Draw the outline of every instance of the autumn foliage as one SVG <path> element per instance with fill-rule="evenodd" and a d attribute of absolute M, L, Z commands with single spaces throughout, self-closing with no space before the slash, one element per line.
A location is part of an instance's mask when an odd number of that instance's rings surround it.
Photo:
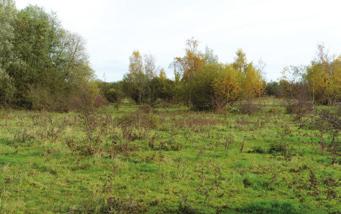
<path fill-rule="evenodd" d="M 318 55 L 317 59 L 312 62 L 307 68 L 306 75 L 306 80 L 308 84 L 309 90 L 314 101 L 325 104 L 331 104 L 341 99 L 341 57 L 335 58 L 331 58 L 326 52 L 324 46 L 318 46 Z"/>
<path fill-rule="evenodd" d="M 261 72 L 251 63 L 247 62 L 246 56 L 242 50 L 238 50 L 236 54 L 236 58 L 234 62 L 230 64 L 219 63 L 217 58 L 209 48 L 204 54 L 198 50 L 198 42 L 194 39 L 187 41 L 187 46 L 184 57 L 175 57 L 175 71 L 183 75 L 181 81 L 184 88 L 184 96 L 186 103 L 194 109 L 201 110 L 210 110 L 212 109 L 219 110 L 223 108 L 227 105 L 241 99 L 251 99 L 262 95 L 265 87 Z"/>

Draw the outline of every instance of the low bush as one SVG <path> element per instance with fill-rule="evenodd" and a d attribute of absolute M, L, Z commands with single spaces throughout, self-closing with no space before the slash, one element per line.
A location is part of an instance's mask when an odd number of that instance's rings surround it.
<path fill-rule="evenodd" d="M 134 128 L 140 128 L 151 129 L 156 127 L 158 122 L 155 117 L 154 117 L 150 114 L 144 113 L 139 110 L 139 111 L 126 115 L 118 119 L 117 123 L 119 127 L 123 129 Z M 143 111 L 150 111 L 145 109 L 144 109 Z"/>
<path fill-rule="evenodd" d="M 183 146 L 179 143 L 175 141 L 172 138 L 167 140 L 155 140 L 155 138 L 151 138 L 153 139 L 150 139 L 148 145 L 150 149 L 157 151 L 163 150 L 164 151 L 180 151 L 182 147 Z"/>
<path fill-rule="evenodd" d="M 154 110 L 152 106 L 147 104 L 142 104 L 144 105 L 140 105 L 138 109 L 139 113 L 142 113 L 149 114 L 154 112 Z"/>
<path fill-rule="evenodd" d="M 289 101 L 286 107 L 286 110 L 288 114 L 295 114 L 298 119 L 302 118 L 305 115 L 312 112 L 314 109 L 313 103 L 308 101 L 304 101 L 299 100 L 295 101 Z"/>
<path fill-rule="evenodd" d="M 96 154 L 98 150 L 96 147 L 97 145 L 94 144 L 88 141 L 78 140 L 70 138 L 69 138 L 64 141 L 73 154 L 76 154 L 86 156 L 90 156 Z"/>
<path fill-rule="evenodd" d="M 116 123 L 119 128 L 122 129 L 123 137 L 125 139 L 129 141 L 140 140 L 146 138 L 150 129 L 153 129 L 157 127 L 158 121 L 154 115 L 144 112 L 149 112 L 153 110 L 148 106 L 141 106 L 139 110 L 135 112 L 128 115 L 126 115 L 118 119 Z"/>
<path fill-rule="evenodd" d="M 248 114 L 250 115 L 256 113 L 260 110 L 260 106 L 256 104 L 255 104 L 251 101 L 245 101 L 247 102 L 242 102 L 239 106 L 239 112 L 242 114 Z"/>

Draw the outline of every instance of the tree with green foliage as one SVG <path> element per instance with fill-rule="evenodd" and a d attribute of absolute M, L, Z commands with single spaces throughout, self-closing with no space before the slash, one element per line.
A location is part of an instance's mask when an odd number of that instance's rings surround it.
<path fill-rule="evenodd" d="M 174 72 L 176 78 L 180 77 L 181 83 L 181 90 L 178 90 L 180 96 L 188 105 L 192 105 L 192 90 L 193 88 L 191 84 L 195 77 L 197 82 L 196 74 L 205 66 L 207 60 L 213 59 L 212 54 L 208 48 L 206 59 L 204 55 L 198 50 L 199 42 L 193 38 L 186 41 L 185 55 L 182 57 L 175 57 L 174 63 Z"/>
<path fill-rule="evenodd" d="M 0 0 L 0 105 L 7 105 L 12 102 L 15 91 L 15 86 L 13 80 L 7 72 L 7 70 L 11 62 L 14 60 L 13 51 L 14 29 L 13 26 L 15 19 L 17 11 L 15 7 L 14 1 L 10 0 Z"/>
<path fill-rule="evenodd" d="M 9 105 L 11 102 L 13 98 L 15 92 L 15 88 L 13 82 L 13 81 L 9 75 L 2 70 L 0 68 L 0 105 Z"/>
<path fill-rule="evenodd" d="M 119 104 L 122 99 L 124 95 L 122 86 L 122 82 L 108 83 L 109 82 L 98 81 L 97 83 L 101 93 L 105 98 L 108 102 Z"/>
<path fill-rule="evenodd" d="M 266 83 L 265 90 L 266 95 L 271 96 L 280 97 L 280 87 L 279 83 L 275 81 L 271 81 L 271 82 Z"/>
<path fill-rule="evenodd" d="M 7 0 L 1 0 L 0 5 L 0 67 L 2 79 L 10 79 L 6 85 L 8 89 L 10 83 L 13 96 L 11 96 L 11 104 L 16 106 L 33 109 L 60 110 L 64 111 L 70 109 L 72 101 L 84 88 L 88 87 L 92 88 L 93 72 L 90 67 L 82 38 L 63 29 L 55 15 L 47 13 L 41 8 L 34 6 L 29 6 L 21 10 L 16 9 L 13 1 Z M 4 83 L 0 93 L 4 94 Z"/>
<path fill-rule="evenodd" d="M 145 96 L 147 91 L 148 83 L 148 78 L 145 72 L 142 55 L 141 55 L 139 51 L 134 51 L 130 57 L 129 72 L 129 73 L 125 75 L 123 82 L 124 82 L 124 87 L 127 94 L 129 96 L 137 103 L 142 103 L 146 98 Z"/>
<path fill-rule="evenodd" d="M 14 1 L 10 0 L 0 0 L 0 69 L 8 70 L 7 69 L 10 63 L 13 59 L 14 61 L 13 54 L 13 45 L 15 33 L 15 30 L 13 26 L 16 18 L 17 11 L 15 7 Z"/>
<path fill-rule="evenodd" d="M 153 78 L 150 83 L 151 93 L 151 95 L 150 95 L 152 103 L 153 103 L 158 100 L 161 100 L 169 102 L 173 101 L 175 94 L 175 82 L 167 78 L 165 71 L 162 69 L 161 69 L 159 74 L 160 75 Z"/>
<path fill-rule="evenodd" d="M 219 71 L 221 70 L 221 65 L 217 64 L 208 64 L 204 66 L 193 76 L 193 78 L 191 81 L 188 86 L 191 93 L 190 102 L 191 100 L 191 107 L 195 110 L 200 110 L 198 111 L 206 110 L 210 110 L 214 109 L 215 105 L 214 100 L 215 91 L 214 90 L 213 83 L 217 76 Z"/>

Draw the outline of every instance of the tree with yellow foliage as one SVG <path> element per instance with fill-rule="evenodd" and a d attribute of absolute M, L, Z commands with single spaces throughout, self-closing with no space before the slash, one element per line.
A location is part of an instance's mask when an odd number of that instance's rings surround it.
<path fill-rule="evenodd" d="M 188 81 L 192 80 L 194 76 L 198 71 L 204 67 L 205 63 L 205 59 L 203 55 L 199 52 L 198 47 L 198 41 L 192 38 L 192 39 L 187 40 L 186 44 L 185 55 L 184 57 L 176 57 L 175 60 L 175 68 L 177 68 L 182 72 L 182 76 L 184 81 Z"/>
<path fill-rule="evenodd" d="M 330 83 L 330 78 L 325 65 L 318 63 L 313 63 L 307 70 L 307 75 L 306 77 L 310 91 L 311 92 L 314 99 L 315 100 L 319 102 L 326 102 L 326 100 L 328 96 L 328 89 L 331 82 Z"/>
<path fill-rule="evenodd" d="M 265 87 L 263 78 L 262 77 L 260 72 L 250 63 L 247 67 L 245 73 L 245 77 L 244 77 L 242 85 L 243 95 L 245 99 L 252 99 L 252 98 L 261 96 Z"/>
<path fill-rule="evenodd" d="M 232 64 L 234 68 L 235 69 L 240 72 L 243 73 L 245 73 L 248 66 L 248 64 L 247 60 L 246 55 L 242 49 L 238 49 L 236 53 L 236 57 L 234 63 Z"/>
<path fill-rule="evenodd" d="M 310 66 L 307 67 L 306 75 L 305 78 L 308 84 L 309 90 L 314 100 L 319 103 L 329 104 L 333 103 L 338 96 L 340 92 L 339 88 L 340 82 L 339 83 L 340 64 L 341 64 L 339 59 L 331 59 L 325 51 L 325 49 L 322 45 L 318 45 L 318 55 L 317 59 L 312 62 Z"/>
<path fill-rule="evenodd" d="M 335 96 L 336 101 L 337 100 L 341 100 L 341 56 L 334 60 L 333 67 L 332 81 L 332 85 L 333 87 L 332 92 Z"/>
<path fill-rule="evenodd" d="M 222 109 L 227 104 L 235 101 L 239 99 L 241 94 L 241 89 L 242 91 L 241 84 L 242 74 L 236 70 L 231 66 L 227 65 L 221 72 L 219 72 L 217 76 L 213 82 L 214 94 L 215 99 L 214 100 L 216 109 Z"/>

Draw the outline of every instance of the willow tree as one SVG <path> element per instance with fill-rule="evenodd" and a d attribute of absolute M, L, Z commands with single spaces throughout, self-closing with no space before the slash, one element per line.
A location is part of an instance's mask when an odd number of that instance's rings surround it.
<path fill-rule="evenodd" d="M 14 1 L 10 0 L 0 0 L 0 105 L 7 105 L 12 101 L 15 90 L 13 79 L 9 76 L 8 71 L 9 63 L 14 61 L 13 50 L 14 30 L 13 25 L 17 11 L 14 4 Z"/>
<path fill-rule="evenodd" d="M 9 64 L 13 59 L 13 45 L 15 33 L 15 30 L 13 26 L 14 24 L 17 12 L 15 5 L 13 0 L 0 0 L 0 69 L 2 69 L 6 70 Z"/>
<path fill-rule="evenodd" d="M 86 53 L 85 45 L 81 37 L 68 32 L 60 25 L 59 21 L 55 15 L 48 13 L 41 8 L 34 6 L 29 6 L 21 10 L 16 9 L 13 1 L 9 0 L 2 0 L 0 3 L 0 60 L 1 80 L 8 79 L 7 84 L 11 82 L 14 93 L 13 100 L 13 104 L 21 107 L 54 110 L 66 110 L 69 108 L 71 101 L 80 91 L 88 87 L 93 78 L 93 72 L 90 67 Z M 1 90 L 3 90 L 4 84 L 2 84 Z"/>

